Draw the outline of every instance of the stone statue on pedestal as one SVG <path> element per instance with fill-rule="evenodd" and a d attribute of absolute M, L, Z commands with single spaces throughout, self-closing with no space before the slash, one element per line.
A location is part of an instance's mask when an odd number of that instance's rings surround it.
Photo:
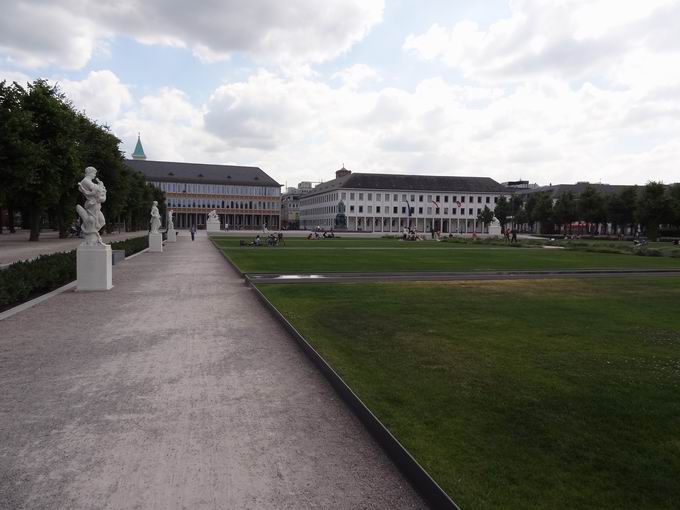
<path fill-rule="evenodd" d="M 174 212 L 171 208 L 167 213 L 167 230 L 170 231 L 174 230 L 173 214 Z"/>
<path fill-rule="evenodd" d="M 76 210 L 81 220 L 81 230 L 86 235 L 82 244 L 89 246 L 101 245 L 106 246 L 103 242 L 98 231 L 105 225 L 105 219 L 101 209 L 101 204 L 106 201 L 106 188 L 101 180 L 96 179 L 96 168 L 90 166 L 85 169 L 85 176 L 80 182 L 78 186 L 79 191 L 85 196 L 86 200 L 84 206 L 77 205 Z"/>
<path fill-rule="evenodd" d="M 153 203 L 150 214 L 151 217 L 150 222 L 150 232 L 153 234 L 158 234 L 161 226 L 161 219 L 159 211 L 157 205 L 158 205 L 157 201 L 153 201 Z"/>
<path fill-rule="evenodd" d="M 337 208 L 338 212 L 335 219 L 334 225 L 336 230 L 347 230 L 347 220 L 345 212 L 346 207 L 342 199 L 338 204 Z"/>
<path fill-rule="evenodd" d="M 212 210 L 208 215 L 207 221 L 215 222 L 219 221 L 219 218 L 217 214 L 216 210 Z"/>

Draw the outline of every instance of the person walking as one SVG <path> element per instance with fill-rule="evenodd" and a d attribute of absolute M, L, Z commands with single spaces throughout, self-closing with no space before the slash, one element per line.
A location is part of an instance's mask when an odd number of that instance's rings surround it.
<path fill-rule="evenodd" d="M 194 241 L 196 232 L 196 226 L 197 225 L 193 224 L 190 229 L 192 241 Z"/>

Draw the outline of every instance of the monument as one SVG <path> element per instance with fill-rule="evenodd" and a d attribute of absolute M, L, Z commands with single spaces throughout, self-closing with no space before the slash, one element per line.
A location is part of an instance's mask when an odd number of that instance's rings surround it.
<path fill-rule="evenodd" d="M 77 291 L 91 291 L 108 290 L 112 288 L 112 252 L 111 247 L 103 242 L 98 231 L 105 225 L 105 219 L 101 209 L 101 204 L 106 201 L 106 188 L 101 180 L 96 179 L 97 170 L 93 167 L 86 167 L 85 176 L 78 184 L 79 191 L 84 195 L 86 200 L 84 206 L 77 205 L 76 210 L 81 220 L 81 229 L 85 237 L 83 241 L 77 248 Z"/>
<path fill-rule="evenodd" d="M 173 215 L 174 212 L 171 208 L 167 213 L 167 242 L 176 242 L 176 232 L 174 228 Z"/>
<path fill-rule="evenodd" d="M 157 201 L 154 201 L 150 212 L 150 222 L 149 245 L 149 252 L 163 252 L 162 235 L 160 232 L 161 223 L 160 214 L 157 205 Z"/>
<path fill-rule="evenodd" d="M 498 219 L 494 217 L 493 221 L 489 224 L 488 229 L 488 234 L 491 236 L 496 236 L 500 237 L 502 234 L 502 229 L 500 223 Z"/>
<path fill-rule="evenodd" d="M 207 232 L 220 232 L 220 220 L 217 214 L 216 210 L 212 210 L 208 215 L 206 226 Z"/>
<path fill-rule="evenodd" d="M 341 200 L 338 204 L 338 212 L 336 215 L 334 225 L 335 230 L 347 230 L 347 219 L 345 213 L 345 203 Z"/>

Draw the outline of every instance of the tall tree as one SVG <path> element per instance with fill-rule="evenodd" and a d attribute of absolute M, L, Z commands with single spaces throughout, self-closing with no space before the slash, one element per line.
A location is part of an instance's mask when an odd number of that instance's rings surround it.
<path fill-rule="evenodd" d="M 477 218 L 484 226 L 484 227 L 488 227 L 488 225 L 492 222 L 494 218 L 494 214 L 489 208 L 489 207 L 485 205 L 484 209 L 480 211 Z"/>
<path fill-rule="evenodd" d="M 507 218 L 511 215 L 511 204 L 505 196 L 500 196 L 495 206 L 493 213 L 500 223 L 502 228 L 504 229 L 507 222 Z"/>
<path fill-rule="evenodd" d="M 573 193 L 570 191 L 560 193 L 555 203 L 553 209 L 553 218 L 556 224 L 561 225 L 563 232 L 567 232 L 567 225 L 571 225 L 571 223 L 578 219 L 577 207 L 577 203 Z"/>
<path fill-rule="evenodd" d="M 680 229 L 680 183 L 676 183 L 671 186 L 669 190 L 670 204 L 670 218 L 669 222 L 675 227 Z"/>
<path fill-rule="evenodd" d="M 644 229 L 648 237 L 655 241 L 658 237 L 658 233 L 659 225 L 665 222 L 669 222 L 671 207 L 671 200 L 667 193 L 666 188 L 661 182 L 650 182 L 642 189 L 637 201 L 636 214 L 638 221 Z"/>
<path fill-rule="evenodd" d="M 589 184 L 579 196 L 578 201 L 578 213 L 579 219 L 588 223 L 590 227 L 589 231 L 592 231 L 593 224 L 599 232 L 599 224 L 606 221 L 606 216 L 603 195 L 594 187 Z"/>
<path fill-rule="evenodd" d="M 539 193 L 534 193 L 530 195 L 527 201 L 527 210 L 531 224 L 540 223 L 540 232 L 544 232 L 546 230 L 546 226 L 551 224 L 553 212 L 553 202 L 551 194 L 546 192 Z"/>
<path fill-rule="evenodd" d="M 607 218 L 617 230 L 623 229 L 628 226 L 632 226 L 635 222 L 635 215 L 637 187 L 629 187 L 617 193 L 612 194 L 607 202 Z"/>

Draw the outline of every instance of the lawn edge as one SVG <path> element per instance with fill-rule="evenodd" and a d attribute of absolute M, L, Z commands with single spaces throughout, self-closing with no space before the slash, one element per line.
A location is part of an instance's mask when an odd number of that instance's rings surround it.
<path fill-rule="evenodd" d="M 257 298 L 269 311 L 272 315 L 287 331 L 315 366 L 328 381 L 336 392 L 405 477 L 414 488 L 432 508 L 457 510 L 461 510 L 450 497 L 408 451 L 391 433 L 326 361 L 257 287 L 255 283 L 235 265 L 218 245 L 212 240 L 214 247 L 220 252 L 227 263 L 243 278 L 245 283 L 253 289 Z"/>

